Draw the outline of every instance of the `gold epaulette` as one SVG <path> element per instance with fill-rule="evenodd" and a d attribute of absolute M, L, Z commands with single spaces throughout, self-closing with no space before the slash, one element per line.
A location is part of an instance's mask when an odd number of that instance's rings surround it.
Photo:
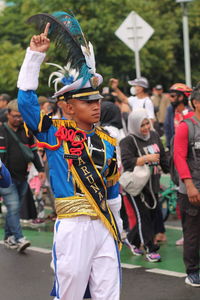
<path fill-rule="evenodd" d="M 107 141 L 114 146 L 118 145 L 117 144 L 117 140 L 109 135 L 105 130 L 102 130 L 104 129 L 100 127 L 96 127 L 95 130 L 97 135 L 101 138 Z"/>
<path fill-rule="evenodd" d="M 56 119 L 52 119 L 53 127 L 54 125 L 57 129 L 58 128 L 62 126 L 67 127 L 71 127 L 76 128 L 76 122 L 72 120 Z"/>

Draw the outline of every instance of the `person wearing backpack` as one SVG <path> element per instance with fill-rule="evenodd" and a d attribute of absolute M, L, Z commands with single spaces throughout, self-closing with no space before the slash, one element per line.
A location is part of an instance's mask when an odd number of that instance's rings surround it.
<path fill-rule="evenodd" d="M 194 113 L 192 108 L 189 106 L 188 99 L 192 91 L 192 89 L 185 84 L 181 83 L 174 83 L 169 89 L 169 95 L 171 103 L 167 110 L 166 117 L 164 124 L 164 129 L 165 131 L 167 148 L 169 149 L 169 160 L 170 172 L 171 178 L 174 184 L 178 186 L 179 182 L 178 176 L 175 166 L 174 168 L 173 151 L 173 144 L 174 136 L 176 129 L 181 121 L 191 117 Z M 183 246 L 183 237 L 182 237 L 176 241 L 176 246 Z M 179 203 L 177 203 L 176 211 L 178 216 L 180 215 Z"/>
<path fill-rule="evenodd" d="M 199 273 L 200 269 L 200 199 L 200 84 L 195 88 L 193 89 L 190 100 L 194 109 L 194 114 L 190 119 L 186 120 L 193 125 L 194 131 L 192 142 L 190 136 L 188 123 L 184 122 L 181 122 L 176 131 L 174 139 L 174 162 L 180 178 L 179 181 L 179 198 L 184 241 L 183 250 L 184 248 L 183 259 L 185 264 L 187 276 L 185 280 L 185 283 L 194 287 L 200 287 L 200 277 Z"/>

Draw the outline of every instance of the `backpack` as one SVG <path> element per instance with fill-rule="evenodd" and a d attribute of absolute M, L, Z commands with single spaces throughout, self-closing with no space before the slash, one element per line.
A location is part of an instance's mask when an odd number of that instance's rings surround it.
<path fill-rule="evenodd" d="M 175 185 L 179 186 L 179 176 L 174 163 L 174 157 L 173 159 L 174 151 L 174 135 L 171 140 L 170 146 L 169 161 L 169 167 L 171 179 Z M 188 127 L 188 130 L 189 142 L 188 146 L 193 146 L 194 144 L 194 136 L 195 130 L 194 125 L 191 119 L 190 120 L 189 118 L 182 121 L 183 122 L 187 123 Z"/>

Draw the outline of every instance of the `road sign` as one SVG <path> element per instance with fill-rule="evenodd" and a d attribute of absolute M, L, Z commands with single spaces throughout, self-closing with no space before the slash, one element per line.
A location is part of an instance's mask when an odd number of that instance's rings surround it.
<path fill-rule="evenodd" d="M 117 37 L 123 41 L 132 51 L 138 51 L 141 49 L 151 36 L 153 34 L 154 30 L 149 24 L 136 13 L 132 11 L 116 31 L 115 33 Z"/>
<path fill-rule="evenodd" d="M 148 40 L 150 38 L 154 31 L 154 29 L 136 13 L 132 11 L 116 31 L 115 33 L 117 37 L 123 41 L 131 50 L 135 52 L 135 58 L 136 74 L 137 78 L 141 76 L 140 70 L 140 66 L 139 51 L 144 45 Z"/>

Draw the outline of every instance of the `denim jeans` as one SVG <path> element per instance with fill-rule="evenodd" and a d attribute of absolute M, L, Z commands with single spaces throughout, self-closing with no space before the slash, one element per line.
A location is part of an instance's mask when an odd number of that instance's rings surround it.
<path fill-rule="evenodd" d="M 10 236 L 14 235 L 16 240 L 17 240 L 23 237 L 22 231 L 20 223 L 20 215 L 21 203 L 22 199 L 26 192 L 28 187 L 28 185 L 27 181 L 18 181 L 14 179 L 12 179 L 12 184 L 7 188 L 0 188 L 0 196 L 2 196 L 5 205 L 7 209 L 7 212 L 5 222 L 5 239 L 6 239 Z"/>

